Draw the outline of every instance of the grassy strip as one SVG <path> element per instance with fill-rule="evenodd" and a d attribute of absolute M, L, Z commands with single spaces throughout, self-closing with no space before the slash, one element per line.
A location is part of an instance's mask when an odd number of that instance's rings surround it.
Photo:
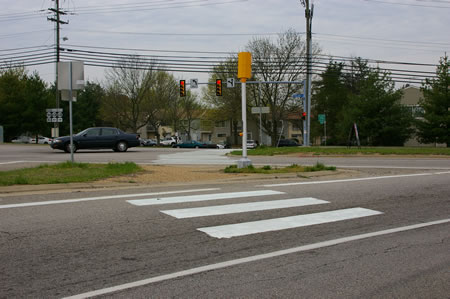
<path fill-rule="evenodd" d="M 67 162 L 52 165 L 44 164 L 37 167 L 0 172 L 0 186 L 21 185 L 55 184 L 92 181 L 100 179 L 134 173 L 142 171 L 141 167 L 132 162 L 101 164 L 77 163 L 73 163 Z"/>
<path fill-rule="evenodd" d="M 281 168 L 276 168 L 278 167 L 272 168 L 271 166 L 267 165 L 260 168 L 256 168 L 251 165 L 245 168 L 237 168 L 237 166 L 233 165 L 226 167 L 224 171 L 226 173 L 259 173 L 266 174 L 287 173 L 310 172 L 328 170 L 336 171 L 336 167 L 332 166 L 326 166 L 321 163 L 317 163 L 313 166 L 301 166 L 294 164 L 293 165 Z"/>
<path fill-rule="evenodd" d="M 363 147 L 359 148 L 355 147 L 350 148 L 344 147 L 283 147 L 279 148 L 273 147 L 264 147 L 248 150 L 248 155 L 262 155 L 266 156 L 281 155 L 295 153 L 302 153 L 316 155 L 439 155 L 450 156 L 450 148 L 431 148 L 409 147 Z M 232 151 L 231 155 L 242 155 L 242 151 Z"/>

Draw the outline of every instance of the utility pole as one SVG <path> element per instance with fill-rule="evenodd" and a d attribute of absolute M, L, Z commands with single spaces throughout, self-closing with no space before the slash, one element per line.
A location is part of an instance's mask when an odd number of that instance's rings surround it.
<path fill-rule="evenodd" d="M 309 0 L 300 0 L 301 4 L 305 7 L 306 29 L 306 51 L 307 71 L 305 91 L 306 103 L 306 107 L 303 108 L 307 111 L 306 122 L 306 133 L 304 137 L 304 146 L 310 146 L 310 136 L 311 130 L 310 126 L 311 110 L 311 92 L 312 70 L 312 22 L 314 5 L 310 5 Z"/>
<path fill-rule="evenodd" d="M 60 10 L 59 5 L 59 0 L 52 0 L 55 1 L 55 8 L 49 8 L 48 10 L 55 13 L 55 17 L 47 17 L 47 21 L 55 22 L 55 27 L 56 57 L 55 77 L 56 97 L 56 108 L 60 108 L 60 100 L 58 86 L 58 64 L 60 61 L 60 24 L 68 24 L 69 22 L 65 22 L 60 20 L 60 15 L 66 15 L 66 13 Z M 55 122 L 54 127 L 55 131 L 52 137 L 59 137 L 59 123 Z"/>

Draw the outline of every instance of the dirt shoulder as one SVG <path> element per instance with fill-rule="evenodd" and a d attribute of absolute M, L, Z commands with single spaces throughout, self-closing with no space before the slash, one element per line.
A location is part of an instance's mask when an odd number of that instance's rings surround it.
<path fill-rule="evenodd" d="M 62 192 L 86 191 L 106 188 L 111 189 L 160 187 L 167 186 L 198 185 L 202 184 L 217 185 L 231 183 L 272 180 L 275 179 L 290 179 L 295 178 L 299 180 L 308 180 L 312 178 L 323 177 L 337 178 L 356 177 L 364 175 L 358 171 L 354 170 L 339 169 L 336 171 L 326 171 L 302 173 L 274 174 L 234 174 L 224 173 L 224 166 L 197 166 L 179 165 L 173 166 L 143 165 L 144 172 L 134 174 L 115 177 L 91 182 L 81 183 L 57 184 L 33 185 L 19 185 L 0 187 L 0 196 L 6 196 L 32 194 L 40 194 Z"/>

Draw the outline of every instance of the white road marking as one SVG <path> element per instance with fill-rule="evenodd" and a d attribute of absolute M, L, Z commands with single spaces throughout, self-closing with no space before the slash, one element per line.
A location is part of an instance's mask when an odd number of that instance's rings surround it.
<path fill-rule="evenodd" d="M 267 201 L 236 204 L 203 207 L 197 208 L 166 210 L 161 211 L 161 212 L 179 219 L 182 218 L 189 218 L 206 216 L 230 214 L 256 211 L 260 211 L 285 208 L 329 203 L 330 202 L 309 197 L 307 198 L 301 198 L 282 200 Z"/>
<path fill-rule="evenodd" d="M 203 232 L 212 237 L 219 238 L 228 238 L 271 231 L 275 231 L 287 229 L 314 225 L 358 218 L 382 214 L 382 212 L 361 208 L 350 208 L 348 209 L 344 209 L 310 214 L 286 217 L 264 220 L 249 222 L 224 225 L 212 227 L 207 227 L 196 229 Z"/>
<path fill-rule="evenodd" d="M 0 162 L 0 165 L 7 164 L 11 164 L 28 163 L 58 163 L 62 161 L 11 161 L 9 162 Z"/>
<path fill-rule="evenodd" d="M 12 161 L 8 162 L 0 162 L 0 165 L 9 164 L 26 163 L 25 162 L 27 161 Z"/>
<path fill-rule="evenodd" d="M 183 190 L 160 192 L 146 193 L 134 194 L 116 195 L 84 198 L 74 199 L 60 200 L 56 200 L 39 202 L 35 202 L 15 204 L 0 205 L 0 209 L 16 208 L 47 205 L 60 204 L 80 202 L 87 201 L 91 201 L 107 199 L 128 198 L 133 197 L 148 196 L 163 195 L 185 193 L 213 191 L 221 190 L 218 188 L 208 188 L 206 189 L 199 189 Z"/>
<path fill-rule="evenodd" d="M 369 177 L 349 179 L 333 180 L 320 181 L 300 182 L 284 183 L 276 184 L 272 184 L 260 185 L 263 187 L 273 187 L 288 186 L 300 185 L 323 184 L 334 183 L 351 182 L 360 181 L 375 180 L 382 179 L 399 178 L 408 177 L 423 176 L 427 176 L 445 174 L 450 174 L 450 172 L 437 172 L 435 173 L 425 173 L 413 174 L 397 175 L 385 176 Z"/>
<path fill-rule="evenodd" d="M 156 205 L 191 202 L 225 199 L 251 197 L 271 195 L 275 195 L 284 194 L 284 192 L 269 190 L 261 190 L 259 191 L 235 192 L 210 194 L 200 195 L 184 196 L 170 197 L 156 198 L 133 200 L 128 200 L 129 203 L 137 206 Z"/>
<path fill-rule="evenodd" d="M 213 165 L 211 164 L 222 165 L 236 164 L 236 161 L 225 155 L 233 150 L 227 149 L 204 149 L 192 150 L 194 149 L 181 152 L 166 154 L 159 155 L 157 160 L 150 162 L 153 164 L 162 164 L 166 165 L 173 164 L 196 164 L 194 165 L 204 164 Z"/>
<path fill-rule="evenodd" d="M 437 225 L 448 223 L 450 222 L 450 218 L 440 220 L 389 229 L 368 233 L 345 237 L 316 243 L 286 249 L 273 252 L 246 257 L 198 267 L 150 278 L 115 286 L 84 293 L 64 298 L 66 299 L 82 299 L 123 291 L 127 289 L 136 288 L 155 283 L 202 273 L 226 268 L 243 264 L 291 254 L 309 251 L 333 246 L 349 242 L 361 240 L 385 235 L 403 232 L 427 227 Z"/>

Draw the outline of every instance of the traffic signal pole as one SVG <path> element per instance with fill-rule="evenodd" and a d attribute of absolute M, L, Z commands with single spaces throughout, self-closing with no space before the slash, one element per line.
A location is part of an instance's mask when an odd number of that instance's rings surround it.
<path fill-rule="evenodd" d="M 310 6 L 309 0 L 300 0 L 302 4 L 305 8 L 306 28 L 306 52 L 307 50 L 306 57 L 307 65 L 306 90 L 305 94 L 306 100 L 306 109 L 307 113 L 306 120 L 306 127 L 304 139 L 304 146 L 310 146 L 310 135 L 311 131 L 310 126 L 311 104 L 311 92 L 312 70 L 312 25 L 313 11 L 314 5 Z"/>

